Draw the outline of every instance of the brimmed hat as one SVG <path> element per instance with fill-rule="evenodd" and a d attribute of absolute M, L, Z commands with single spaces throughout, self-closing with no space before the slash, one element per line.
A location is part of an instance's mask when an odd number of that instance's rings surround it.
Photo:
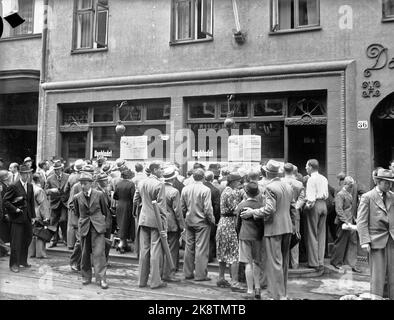
<path fill-rule="evenodd" d="M 30 157 L 26 157 L 23 162 L 23 163 L 30 162 L 28 161 L 32 162 L 32 159 Z"/>
<path fill-rule="evenodd" d="M 73 166 L 73 168 L 75 171 L 79 171 L 82 170 L 82 169 L 85 164 L 85 162 L 81 159 L 77 159 L 79 160 L 76 160 Z"/>
<path fill-rule="evenodd" d="M 107 163 L 103 165 L 102 170 L 104 173 L 110 172 L 111 170 L 111 164 L 109 163 Z"/>
<path fill-rule="evenodd" d="M 260 191 L 256 182 L 250 182 L 246 185 L 245 189 L 246 193 L 251 196 L 254 197 L 258 195 Z"/>
<path fill-rule="evenodd" d="M 272 159 L 268 161 L 267 164 L 262 166 L 263 170 L 268 173 L 275 174 L 279 174 L 280 164 L 280 163 Z"/>
<path fill-rule="evenodd" d="M 0 181 L 5 181 L 10 177 L 11 173 L 9 171 L 5 170 L 0 170 Z"/>
<path fill-rule="evenodd" d="M 391 170 L 385 169 L 379 169 L 376 174 L 375 179 L 388 180 L 386 181 L 394 182 L 394 176 Z"/>
<path fill-rule="evenodd" d="M 227 183 L 230 183 L 234 181 L 240 180 L 243 178 L 237 173 L 230 173 L 227 177 Z"/>
<path fill-rule="evenodd" d="M 178 172 L 177 172 L 175 167 L 174 166 L 171 166 L 164 168 L 163 173 L 163 179 L 166 181 L 170 180 L 174 178 L 178 175 Z"/>
<path fill-rule="evenodd" d="M 108 175 L 105 173 L 101 173 L 96 177 L 96 181 L 108 181 Z"/>
<path fill-rule="evenodd" d="M 63 162 L 62 164 L 61 161 L 57 160 L 59 161 L 54 162 L 53 167 L 54 170 L 58 169 L 62 169 L 64 166 Z"/>
<path fill-rule="evenodd" d="M 117 167 L 121 167 L 125 164 L 125 160 L 120 158 L 119 157 L 116 161 L 116 163 Z"/>
<path fill-rule="evenodd" d="M 95 171 L 93 166 L 91 165 L 84 165 L 81 170 L 81 172 L 94 173 L 94 171 Z"/>
<path fill-rule="evenodd" d="M 29 173 L 33 171 L 33 169 L 32 169 L 27 166 L 23 164 L 23 165 L 20 166 L 19 171 L 21 173 Z"/>
<path fill-rule="evenodd" d="M 93 178 L 92 174 L 91 174 L 87 172 L 82 172 L 79 178 L 79 181 L 89 181 L 93 182 Z"/>

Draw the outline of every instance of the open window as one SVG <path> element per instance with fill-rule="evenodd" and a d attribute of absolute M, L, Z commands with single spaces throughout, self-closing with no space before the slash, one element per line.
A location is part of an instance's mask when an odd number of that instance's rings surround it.
<path fill-rule="evenodd" d="M 16 12 L 26 21 L 14 29 L 8 23 L 4 23 L 4 28 L 2 37 L 6 38 L 9 37 L 14 37 L 23 36 L 35 33 L 42 33 L 37 27 L 34 31 L 34 22 L 35 0 L 2 0 L 0 3 L 0 16 L 3 17 L 11 13 Z"/>
<path fill-rule="evenodd" d="M 74 50 L 87 49 L 93 49 L 106 48 L 108 45 L 108 27 L 109 13 L 108 0 L 76 0 L 75 4 L 74 25 L 74 35 L 73 48 Z"/>
<path fill-rule="evenodd" d="M 320 15 L 319 0 L 272 0 L 271 6 L 272 8 L 272 16 L 271 20 L 272 22 L 271 31 L 274 32 L 283 30 L 287 30 L 307 28 L 315 27 L 320 25 Z"/>
<path fill-rule="evenodd" d="M 172 13 L 171 18 L 172 20 L 171 24 L 172 28 L 171 37 L 171 42 L 175 42 L 190 41 L 202 39 L 211 39 L 213 36 L 213 0 L 172 0 Z"/>

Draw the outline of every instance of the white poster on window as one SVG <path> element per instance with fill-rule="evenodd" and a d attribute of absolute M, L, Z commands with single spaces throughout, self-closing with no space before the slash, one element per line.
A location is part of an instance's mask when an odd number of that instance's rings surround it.
<path fill-rule="evenodd" d="M 261 137 L 257 135 L 231 135 L 228 140 L 228 160 L 232 162 L 261 162 Z"/>
<path fill-rule="evenodd" d="M 120 158 L 127 160 L 133 160 L 148 159 L 148 143 L 147 136 L 122 136 L 120 142 Z"/>

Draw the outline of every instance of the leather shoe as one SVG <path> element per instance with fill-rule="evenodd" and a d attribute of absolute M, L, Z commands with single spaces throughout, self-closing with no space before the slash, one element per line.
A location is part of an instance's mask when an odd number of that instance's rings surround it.
<path fill-rule="evenodd" d="M 356 267 L 352 267 L 352 271 L 356 273 L 362 273 L 362 270 Z"/>
<path fill-rule="evenodd" d="M 83 285 L 87 285 L 91 283 L 91 279 L 83 279 L 82 282 Z"/>
<path fill-rule="evenodd" d="M 108 285 L 106 281 L 105 280 L 101 280 L 100 283 L 101 288 L 104 289 L 108 289 Z"/>
<path fill-rule="evenodd" d="M 207 277 L 200 279 L 195 279 L 195 281 L 211 281 L 211 278 Z"/>
<path fill-rule="evenodd" d="M 20 267 L 27 268 L 31 268 L 31 265 L 29 264 L 22 264 L 24 265 L 20 265 Z"/>
<path fill-rule="evenodd" d="M 19 271 L 20 271 L 18 266 L 14 265 L 13 267 L 12 265 L 10 269 L 12 272 L 19 273 Z"/>
<path fill-rule="evenodd" d="M 174 277 L 170 277 L 162 279 L 163 281 L 168 282 L 180 282 L 181 280 Z"/>
<path fill-rule="evenodd" d="M 338 270 L 342 270 L 343 269 L 339 266 L 331 263 L 331 264 L 334 268 Z"/>
<path fill-rule="evenodd" d="M 57 243 L 50 243 L 50 246 L 49 244 L 48 248 L 52 248 L 57 246 Z"/>

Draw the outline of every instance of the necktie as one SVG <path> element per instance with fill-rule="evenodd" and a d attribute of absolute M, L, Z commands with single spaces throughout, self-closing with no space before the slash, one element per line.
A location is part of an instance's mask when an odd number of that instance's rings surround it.
<path fill-rule="evenodd" d="M 382 195 L 383 201 L 386 208 L 387 208 L 386 201 L 387 197 L 387 193 L 385 192 L 383 192 Z"/>

